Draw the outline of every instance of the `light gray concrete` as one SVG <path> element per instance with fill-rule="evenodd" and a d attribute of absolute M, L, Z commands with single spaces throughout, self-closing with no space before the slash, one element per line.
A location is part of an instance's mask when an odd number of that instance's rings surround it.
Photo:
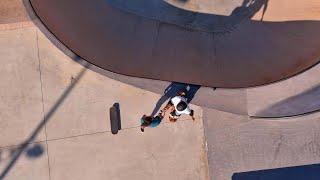
<path fill-rule="evenodd" d="M 41 86 L 39 72 L 39 60 L 37 54 L 36 28 L 27 28 L 25 29 L 21 29 L 10 31 L 0 31 L 0 63 L 1 61 L 0 71 L 0 130 L 3 135 L 0 138 L 0 146 L 16 145 L 23 142 L 33 131 L 41 121 L 43 117 Z M 37 136 L 36 140 L 45 140 L 45 135 L 42 130 Z"/>
<path fill-rule="evenodd" d="M 148 130 L 143 134 L 139 133 L 137 129 L 132 129 L 126 130 L 115 136 L 108 133 L 94 135 L 53 141 L 49 141 L 51 176 L 51 180 L 69 179 L 86 180 L 90 179 L 101 180 L 105 179 L 116 180 L 125 179 L 140 180 L 184 180 L 207 179 L 206 174 L 207 168 L 204 160 L 206 155 L 202 147 L 204 139 L 200 136 L 202 129 L 200 121 L 194 123 L 191 121 L 181 121 L 176 124 L 166 124 L 153 130 Z"/>
<path fill-rule="evenodd" d="M 287 167 L 320 163 L 320 158 L 319 153 L 320 145 L 319 147 L 320 113 L 304 117 L 299 117 L 295 118 L 267 120 L 261 119 L 248 119 L 244 116 L 233 115 L 206 109 L 204 112 L 205 129 L 208 148 L 209 170 L 211 179 L 218 180 L 225 180 L 230 179 L 234 173 L 258 170 L 272 169 L 282 167 Z"/>
<path fill-rule="evenodd" d="M 320 108 L 320 82 L 319 78 L 320 74 L 320 65 L 317 65 L 312 68 L 292 78 L 273 84 L 260 87 L 252 88 L 247 89 L 247 93 L 248 113 L 250 116 L 267 117 L 278 117 L 299 115 L 319 110 Z"/>

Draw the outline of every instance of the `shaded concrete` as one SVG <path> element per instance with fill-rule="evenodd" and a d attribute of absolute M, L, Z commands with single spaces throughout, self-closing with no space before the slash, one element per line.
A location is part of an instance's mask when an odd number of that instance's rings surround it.
<path fill-rule="evenodd" d="M 248 108 L 249 116 L 268 117 L 279 117 L 299 115 L 319 110 L 320 106 L 319 101 L 319 88 L 320 82 L 319 78 L 320 72 L 320 64 L 307 71 L 287 80 L 273 84 L 265 86 L 254 88 L 250 88 L 247 90 Z"/>
<path fill-rule="evenodd" d="M 213 88 L 205 87 L 201 87 L 196 93 L 192 100 L 192 104 L 203 107 L 211 108 L 236 114 L 247 115 L 247 93 L 246 89 L 227 89 L 219 88 L 215 90 Z M 161 95 L 164 94 L 165 90 L 172 82 L 161 81 L 142 78 L 139 78 L 121 75 L 114 73 L 92 66 L 92 70 L 97 72 L 103 75 L 121 82 L 132 85 L 139 88 L 156 93 Z"/>
<path fill-rule="evenodd" d="M 146 1 L 99 1 L 92 3 L 85 1 L 58 1 L 32 0 L 33 6 L 43 22 L 59 39 L 76 53 L 85 59 L 98 66 L 111 71 L 132 76 L 196 84 L 213 87 L 248 87 L 266 84 L 288 78 L 301 72 L 318 62 L 320 42 L 317 38 L 319 30 L 319 16 L 315 16 L 311 22 L 308 18 L 299 20 L 293 18 L 279 22 L 251 20 L 251 18 L 264 7 L 265 0 L 254 1 L 249 6 L 245 3 L 239 7 L 235 4 L 229 5 L 235 10 L 229 15 L 205 14 L 183 10 L 170 5 L 160 0 Z M 280 3 L 278 8 L 273 13 L 281 12 L 283 7 Z M 165 68 L 161 68 L 165 64 L 169 64 Z M 78 19 L 80 11 L 82 18 Z M 303 2 L 309 4 L 314 1 Z M 180 64 L 184 64 L 183 69 Z"/>
<path fill-rule="evenodd" d="M 283 121 L 258 119 L 248 119 L 243 116 L 229 115 L 219 116 L 220 123 L 228 120 L 228 116 L 236 120 L 231 123 L 226 123 L 222 128 L 211 121 L 218 121 L 216 112 L 206 109 L 204 115 L 206 138 L 208 145 L 209 170 L 211 178 L 216 180 L 220 180 L 230 179 L 234 173 L 246 172 L 251 171 L 272 169 L 282 167 L 287 167 L 319 163 L 320 160 L 319 155 L 319 127 L 319 114 L 296 118 L 282 119 Z"/>
<path fill-rule="evenodd" d="M 234 113 L 238 114 L 247 115 L 246 100 L 246 89 L 222 89 L 220 88 L 214 92 L 213 88 L 201 87 L 199 91 L 195 95 L 192 101 L 192 103 L 199 106 L 217 109 L 223 111 Z M 104 70 L 94 65 L 90 65 L 89 69 L 102 75 L 107 77 L 139 88 L 145 90 L 153 92 L 158 94 L 163 95 L 165 90 L 171 83 L 171 82 L 141 78 L 123 75 Z M 25 4 L 27 9 L 35 24 L 52 44 L 70 58 L 83 66 L 87 66 L 87 62 L 75 54 L 58 40 L 52 33 L 47 30 L 37 17 L 33 14 L 33 10 L 29 6 L 28 1 L 26 0 Z"/>
<path fill-rule="evenodd" d="M 27 29 L 22 29 L 10 31 L 0 31 L 0 55 L 1 59 L 0 74 L 0 131 L 4 134 L 0 138 L 0 145 L 2 146 L 15 145 L 23 142 L 27 136 L 31 133 L 43 117 L 42 100 L 41 86 L 39 72 L 39 64 L 36 34 L 36 28 L 25 28 Z M 45 140 L 45 135 L 43 131 L 37 135 L 36 140 Z"/>
<path fill-rule="evenodd" d="M 312 101 L 312 99 L 306 100 L 305 96 L 299 96 L 299 101 L 295 100 L 294 104 L 291 100 L 288 102 L 278 97 L 284 97 L 295 96 L 295 93 L 287 93 L 283 96 L 276 96 L 279 98 L 271 98 L 275 96 L 280 87 L 285 88 L 283 87 L 289 88 L 286 82 L 295 81 L 289 79 L 276 84 L 264 87 L 253 88 L 248 90 L 249 94 L 247 98 L 246 89 L 233 90 L 227 89 L 219 89 L 213 92 L 211 88 L 202 87 L 197 93 L 192 102 L 193 103 L 200 106 L 212 108 L 228 112 L 245 115 L 248 115 L 246 101 L 249 100 L 248 108 L 251 110 L 249 115 L 254 116 L 269 117 L 284 116 L 289 116 L 312 112 L 318 109 L 316 101 Z M 163 94 L 164 90 L 171 82 L 160 81 L 148 79 L 131 77 L 118 74 L 103 70 L 103 69 L 93 66 L 92 70 L 111 78 L 140 88 L 160 94 Z M 56 39 L 42 27 L 41 29 L 51 41 L 53 41 L 56 46 L 61 47 L 65 53 L 72 57 L 79 58 L 69 50 L 68 50 Z M 306 79 L 307 76 L 314 76 L 316 71 L 307 71 L 309 75 L 303 75 L 307 72 L 301 74 L 300 79 Z M 257 108 L 260 108 L 260 112 L 264 108 L 266 111 L 257 115 Z M 257 102 L 264 102 L 264 106 L 259 106 Z M 269 88 L 274 86 L 277 87 L 275 91 Z M 306 97 L 313 97 L 309 93 Z M 260 94 L 254 93 L 260 90 Z M 265 95 L 266 95 L 264 99 L 259 99 Z M 291 90 L 282 92 L 291 92 L 293 88 Z M 301 101 L 307 102 L 309 103 L 300 103 Z M 299 84 L 298 80 L 295 86 Z M 311 87 L 303 85 L 302 87 Z M 272 109 L 270 105 L 276 105 L 272 107 Z M 261 89 L 267 89 L 264 91 Z M 292 78 L 296 79 L 297 77 Z"/>
<path fill-rule="evenodd" d="M 303 89 L 312 88 L 313 85 L 316 85 L 317 79 L 317 66 L 291 79 L 285 80 L 278 83 L 263 87 L 251 88 L 247 90 L 246 89 L 219 89 L 213 92 L 212 88 L 203 87 L 199 90 L 192 101 L 192 103 L 205 107 L 217 109 L 223 111 L 239 114 L 246 115 L 248 114 L 247 109 L 247 98 L 249 102 L 248 107 L 250 110 L 249 116 L 273 117 L 282 116 L 289 116 L 312 112 L 318 109 L 317 101 L 312 100 L 315 91 L 311 94 L 305 93 L 297 98 L 285 100 L 287 98 L 291 96 L 293 97 L 299 94 L 293 91 L 298 87 Z M 157 93 L 161 95 L 171 82 L 153 80 L 149 79 L 132 77 L 118 74 L 107 71 L 95 66 L 90 66 L 90 69 L 103 75 L 118 81 L 138 87 L 142 89 Z M 79 61 L 79 57 L 73 53 L 61 43 L 49 32 L 45 28 L 36 18 L 33 18 L 37 25 L 50 41 L 70 57 L 81 64 L 86 64 L 86 61 Z M 257 114 L 258 112 L 265 110 L 264 113 Z M 258 103 L 263 101 L 263 105 Z M 247 92 L 248 90 L 248 98 L 247 96 Z M 308 102 L 306 103 L 300 103 L 302 102 Z M 284 94 L 280 92 L 285 92 Z"/>

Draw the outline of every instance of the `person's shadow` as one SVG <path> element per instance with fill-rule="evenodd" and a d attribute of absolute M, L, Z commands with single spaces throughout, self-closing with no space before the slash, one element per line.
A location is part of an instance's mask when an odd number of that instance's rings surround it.
<path fill-rule="evenodd" d="M 232 20 L 236 19 L 237 23 L 238 22 L 242 20 L 250 20 L 256 13 L 262 9 L 262 15 L 260 19 L 262 22 L 268 6 L 269 0 L 243 0 L 243 1 L 242 5 L 234 9 L 231 15 L 230 16 Z"/>
<path fill-rule="evenodd" d="M 177 93 L 182 91 L 186 93 L 186 98 L 188 103 L 190 103 L 201 86 L 199 85 L 194 85 L 181 83 L 173 82 L 165 89 L 163 96 L 157 101 L 156 105 L 151 114 L 151 116 L 155 116 L 160 109 L 161 107 L 167 100 L 172 98 L 177 95 Z"/>

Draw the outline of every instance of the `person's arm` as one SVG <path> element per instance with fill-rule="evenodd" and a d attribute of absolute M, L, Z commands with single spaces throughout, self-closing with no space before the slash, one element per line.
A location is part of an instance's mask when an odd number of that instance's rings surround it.
<path fill-rule="evenodd" d="M 165 117 L 163 116 L 165 116 L 165 112 L 173 106 L 173 104 L 169 101 L 165 107 L 160 111 L 161 116 Z"/>

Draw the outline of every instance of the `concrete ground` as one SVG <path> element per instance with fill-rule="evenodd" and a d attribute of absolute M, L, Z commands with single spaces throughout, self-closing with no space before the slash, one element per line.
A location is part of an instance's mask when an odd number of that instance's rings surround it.
<path fill-rule="evenodd" d="M 256 119 L 210 109 L 204 109 L 203 116 L 205 123 L 206 140 L 208 144 L 208 148 L 209 170 L 211 179 L 218 180 L 231 180 L 263 179 L 270 180 L 295 179 L 299 180 L 306 179 L 319 179 L 319 168 L 315 168 L 320 163 L 320 140 L 319 136 L 320 128 L 320 114 L 318 113 L 306 116 L 289 118 L 275 119 Z M 301 172 L 300 177 L 295 176 L 291 173 L 285 172 L 296 166 L 303 166 L 305 165 L 312 165 L 310 169 L 314 168 L 314 171 L 307 173 L 309 169 Z M 255 177 L 250 176 L 250 172 L 255 171 L 261 172 L 262 170 L 271 172 L 265 177 L 261 176 Z M 276 169 L 285 168 L 284 175 L 280 176 Z M 243 174 L 243 177 L 238 179 L 236 175 Z"/>
<path fill-rule="evenodd" d="M 6 23 L 0 25 L 0 55 L 1 59 L 0 74 L 0 129 L 2 133 L 0 140 L 0 179 L 56 180 L 65 179 L 85 180 L 90 179 L 108 179 L 112 180 L 131 179 L 165 179 L 180 180 L 208 179 L 207 162 L 205 147 L 204 130 L 202 120 L 202 109 L 194 105 L 196 120 L 194 123 L 189 117 L 182 117 L 181 121 L 173 124 L 165 120 L 158 129 L 148 129 L 142 134 L 139 127 L 139 120 L 142 115 L 151 113 L 161 95 L 149 92 L 114 80 L 90 70 L 71 59 L 54 46 L 34 25 L 18 26 L 16 21 L 13 25 Z M 117 136 L 110 133 L 109 108 L 116 102 L 120 103 L 122 119 L 122 129 Z"/>
<path fill-rule="evenodd" d="M 5 1 L 0 3 L 0 129 L 0 179 L 19 180 L 58 180 L 62 179 L 81 180 L 98 180 L 102 179 L 119 180 L 134 179 L 145 180 L 180 180 L 245 180 L 249 178 L 237 179 L 238 175 L 259 170 L 272 170 L 276 168 L 318 164 L 320 160 L 320 114 L 316 113 L 299 117 L 275 119 L 262 119 L 195 106 L 196 122 L 187 117 L 182 117 L 180 122 L 173 124 L 166 121 L 155 129 L 147 129 L 143 135 L 139 129 L 139 119 L 143 113 L 151 113 L 161 95 L 130 85 L 132 82 L 125 83 L 91 70 L 91 65 L 77 62 L 67 56 L 52 44 L 44 34 L 25 16 L 22 1 Z M 108 110 L 116 102 L 120 103 L 122 119 L 122 129 L 118 135 L 111 135 Z M 238 100 L 243 107 L 250 106 L 258 108 L 266 106 L 263 100 L 247 103 L 242 97 Z M 242 90 L 247 92 L 251 91 L 261 96 L 262 92 L 270 92 L 265 86 L 260 89 Z M 304 77 L 303 81 L 310 84 L 317 84 L 315 79 Z M 11 3 L 15 8 L 4 8 Z M 231 104 L 235 104 L 237 100 L 235 96 Z M 312 70 L 314 75 L 317 68 Z M 290 79 L 289 84 L 295 83 Z M 274 91 L 267 95 L 273 95 Z"/>

